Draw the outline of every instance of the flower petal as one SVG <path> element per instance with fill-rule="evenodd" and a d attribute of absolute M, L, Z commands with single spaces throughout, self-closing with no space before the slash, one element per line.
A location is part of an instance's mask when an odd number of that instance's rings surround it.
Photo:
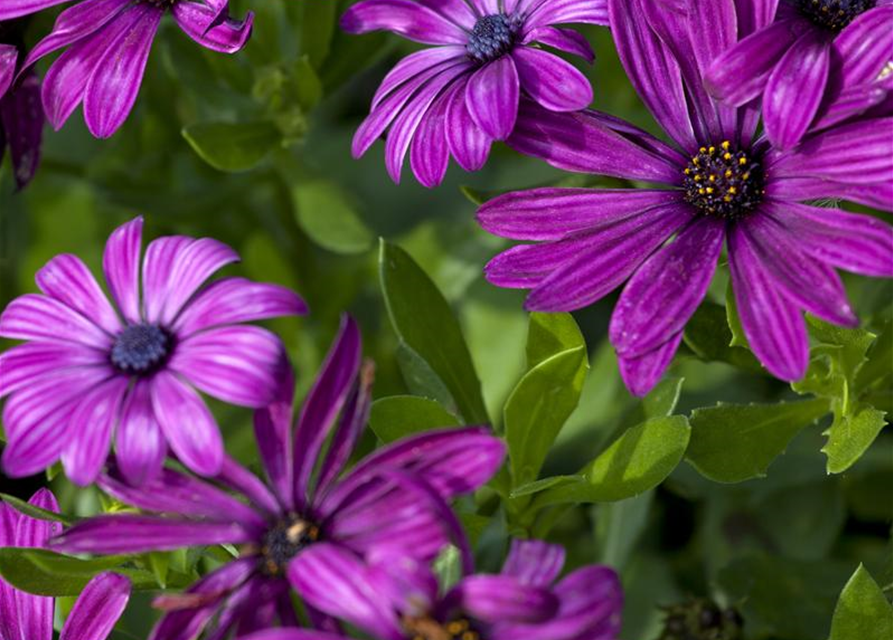
<path fill-rule="evenodd" d="M 522 540 L 514 539 L 511 544 L 510 550 L 501 573 L 515 578 L 522 584 L 540 587 L 545 587 L 549 585 L 558 577 L 564 564 L 565 558 L 564 548 L 560 545 L 546 543 L 539 540 Z"/>
<path fill-rule="evenodd" d="M 42 292 L 75 310 L 111 334 L 117 334 L 122 328 L 120 321 L 104 293 L 90 271 L 81 259 L 71 254 L 62 254 L 56 256 L 37 272 L 35 280 Z"/>
<path fill-rule="evenodd" d="M 106 365 L 108 356 L 99 351 L 72 343 L 54 342 L 27 342 L 0 353 L 0 397 L 16 392 L 44 377 L 69 368 L 87 366 Z"/>
<path fill-rule="evenodd" d="M 450 151 L 457 162 L 464 170 L 471 172 L 481 169 L 487 160 L 493 140 L 479 128 L 469 113 L 465 96 L 467 83 L 460 78 L 456 83 L 445 92 L 443 99 L 447 104 L 446 121 L 446 133 L 447 141 Z"/>
<path fill-rule="evenodd" d="M 387 30 L 423 44 L 465 44 L 467 36 L 461 28 L 430 9 L 410 0 L 364 0 L 351 6 L 341 19 L 340 24 L 341 28 L 348 33 L 359 34 L 377 30 Z"/>
<path fill-rule="evenodd" d="M 608 26 L 608 9 L 606 0 L 588 0 L 584 2 L 577 0 L 552 0 L 539 3 L 536 9 L 529 15 L 526 23 L 528 27 L 534 27 L 542 25 L 568 23 L 584 23 Z"/>
<path fill-rule="evenodd" d="M 515 63 L 521 86 L 535 101 L 545 108 L 552 111 L 576 111 L 587 107 L 593 101 L 593 90 L 588 80 L 575 66 L 548 52 L 526 46 L 515 48 L 511 56 Z"/>
<path fill-rule="evenodd" d="M 130 580 L 124 576 L 106 571 L 90 580 L 76 601 L 61 631 L 60 640 L 106 640 L 126 607 L 129 600 L 131 588 Z"/>
<path fill-rule="evenodd" d="M 9 20 L 41 11 L 47 8 L 63 3 L 68 0 L 6 0 L 0 8 L 0 20 Z"/>
<path fill-rule="evenodd" d="M 21 637 L 38 640 L 52 640 L 53 632 L 54 598 L 37 596 L 16 589 L 14 594 Z M 15 546 L 44 548 L 51 537 L 62 530 L 61 524 L 24 516 L 17 519 Z M 40 489 L 29 499 L 29 504 L 45 510 L 59 513 L 59 507 L 54 495 L 47 489 Z"/>
<path fill-rule="evenodd" d="M 13 173 L 17 188 L 21 190 L 30 182 L 37 170 L 40 162 L 42 134 L 45 119 L 40 98 L 40 79 L 32 69 L 24 73 L 15 90 L 0 100 L 0 119 L 5 132 L 0 137 L 6 136 L 6 143 L 10 151 Z"/>
<path fill-rule="evenodd" d="M 581 34 L 573 30 L 548 26 L 542 26 L 530 30 L 523 39 L 522 44 L 528 44 L 532 42 L 538 42 L 567 53 L 581 57 L 591 64 L 595 59 L 595 55 L 587 39 Z"/>
<path fill-rule="evenodd" d="M 529 623 L 546 621 L 554 616 L 558 608 L 558 599 L 546 588 L 525 584 L 512 576 L 502 575 L 474 575 L 465 578 L 458 584 L 451 594 L 457 601 L 462 610 L 470 614 L 473 618 L 489 623 Z"/>
<path fill-rule="evenodd" d="M 287 397 L 278 399 L 267 407 L 254 411 L 254 423 L 255 437 L 263 468 L 280 501 L 289 509 L 294 509 L 293 490 L 293 450 L 291 444 L 292 418 L 292 399 L 294 384 L 294 378 L 290 376 Z"/>
<path fill-rule="evenodd" d="M 177 458 L 187 467 L 199 475 L 210 476 L 217 475 L 222 467 L 224 451 L 221 435 L 217 424 L 205 403 L 193 389 L 170 372 L 161 371 L 154 376 L 151 382 L 152 407 L 161 429 Z"/>
<path fill-rule="evenodd" d="M 176 2 L 171 9 L 179 27 L 191 38 L 205 48 L 224 53 L 236 53 L 244 47 L 252 33 L 254 14 L 249 12 L 244 20 L 234 20 L 225 16 L 221 17 L 218 11 L 212 7 L 192 1 Z"/>
<path fill-rule="evenodd" d="M 725 233 L 723 221 L 703 216 L 693 221 L 667 246 L 653 254 L 637 271 L 627 284 L 613 312 L 609 333 L 610 340 L 619 354 L 628 358 L 643 355 L 664 344 L 682 329 L 704 297 L 713 275 L 722 248 Z"/>
<path fill-rule="evenodd" d="M 412 140 L 410 152 L 410 164 L 414 174 L 421 184 L 429 188 L 433 188 L 441 183 L 448 167 L 449 159 L 449 150 L 446 131 L 446 115 L 449 93 L 445 92 L 437 98 L 423 118 Z"/>
<path fill-rule="evenodd" d="M 788 381 L 800 380 L 805 373 L 809 360 L 809 345 L 806 327 L 800 309 L 781 292 L 781 288 L 762 265 L 760 259 L 746 233 L 739 229 L 734 229 L 729 238 L 730 269 L 738 312 L 751 349 L 760 361 L 773 376 Z"/>
<path fill-rule="evenodd" d="M 67 476 L 74 483 L 84 487 L 91 485 L 98 475 L 109 453 L 113 429 L 118 422 L 124 397 L 129 385 L 127 378 L 116 376 L 95 387 L 80 400 L 71 416 L 69 429 L 74 433 L 69 444 L 62 453 L 62 462 Z"/>
<path fill-rule="evenodd" d="M 470 114 L 480 129 L 491 138 L 498 140 L 504 140 L 512 133 L 517 117 L 520 87 L 519 82 L 519 75 L 511 56 L 503 56 L 483 66 L 472 74 L 467 83 L 466 94 L 466 103 Z"/>
<path fill-rule="evenodd" d="M 111 336 L 85 317 L 55 298 L 38 294 L 26 294 L 13 300 L 0 316 L 0 337 L 28 340 L 40 340 L 69 342 L 108 351 L 112 344 Z"/>
<path fill-rule="evenodd" d="M 671 363 L 683 338 L 683 332 L 680 331 L 666 342 L 655 349 L 640 356 L 628 357 L 618 354 L 618 363 L 621 376 L 627 389 L 634 395 L 638 397 L 644 397 L 656 386 Z"/>
<path fill-rule="evenodd" d="M 400 60 L 386 76 L 375 92 L 370 109 L 375 110 L 382 102 L 386 98 L 403 85 L 423 73 L 442 63 L 462 58 L 466 55 L 464 47 L 458 46 L 443 46 L 421 50 L 413 53 Z"/>
<path fill-rule="evenodd" d="M 151 404 L 150 388 L 151 384 L 148 380 L 138 380 L 125 401 L 120 422 L 116 432 L 116 463 L 123 476 L 131 485 L 139 486 L 160 474 L 167 451 L 167 445 Z"/>
<path fill-rule="evenodd" d="M 106 280 L 113 297 L 128 323 L 138 323 L 140 319 L 140 298 L 139 273 L 143 217 L 138 217 L 115 229 L 108 238 L 103 255 L 103 268 Z"/>

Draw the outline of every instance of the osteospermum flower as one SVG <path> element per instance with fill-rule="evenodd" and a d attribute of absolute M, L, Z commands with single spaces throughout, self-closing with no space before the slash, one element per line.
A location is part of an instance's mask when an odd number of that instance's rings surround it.
<path fill-rule="evenodd" d="M 605 0 L 365 0 L 352 6 L 341 19 L 342 29 L 355 34 L 384 29 L 421 43 L 439 45 L 407 56 L 385 78 L 373 99 L 371 113 L 355 134 L 352 150 L 355 157 L 362 156 L 377 139 L 387 132 L 385 151 L 387 169 L 395 182 L 399 182 L 405 157 L 409 152 L 411 168 L 420 182 L 430 188 L 442 182 L 451 154 L 466 171 L 476 171 L 485 164 L 492 141 L 508 138 L 515 125 L 520 94 L 528 95 L 548 111 L 573 111 L 586 107 L 592 100 L 592 89 L 587 79 L 571 64 L 535 45 L 540 44 L 591 60 L 595 59 L 587 40 L 574 31 L 552 25 L 567 23 L 606 24 Z"/>
<path fill-rule="evenodd" d="M 354 322 L 347 318 L 292 428 L 290 400 L 257 412 L 255 426 L 259 450 L 268 481 L 268 485 L 228 458 L 215 481 L 238 491 L 248 502 L 237 499 L 210 483 L 168 469 L 157 479 L 138 488 L 127 486 L 114 469 L 99 479 L 100 486 L 118 500 L 158 515 L 108 515 L 86 520 L 67 530 L 54 544 L 64 551 L 94 553 L 137 553 L 196 545 L 239 544 L 240 557 L 201 579 L 182 595 L 163 597 L 155 604 L 168 612 L 152 632 L 151 640 L 188 640 L 206 630 L 215 638 L 225 637 L 229 630 L 266 628 L 278 620 L 283 625 L 297 625 L 289 596 L 289 583 L 304 594 L 303 583 L 314 575 L 313 560 L 316 549 L 336 549 L 357 561 L 383 545 L 416 559 L 430 560 L 460 528 L 443 499 L 475 490 L 492 476 L 501 463 L 505 446 L 484 428 L 475 427 L 433 431 L 396 442 L 365 457 L 340 478 L 365 425 L 370 403 L 371 369 L 362 367 L 360 335 Z M 312 608 L 313 619 L 320 623 L 324 618 Z"/>
<path fill-rule="evenodd" d="M 5 473 L 19 477 L 43 470 L 60 458 L 70 479 L 86 486 L 99 474 L 114 434 L 118 465 L 129 482 L 140 483 L 159 474 L 169 444 L 179 460 L 198 474 L 213 475 L 221 470 L 225 453 L 216 421 L 196 389 L 227 402 L 256 409 L 275 399 L 286 364 L 282 342 L 268 330 L 239 323 L 279 316 L 306 313 L 306 305 L 294 292 L 276 285 L 255 283 L 235 276 L 202 286 L 215 271 L 239 258 L 231 248 L 211 238 L 161 237 L 150 243 L 141 262 L 142 218 L 136 218 L 115 230 L 106 244 L 102 267 L 116 310 L 84 263 L 75 255 L 63 254 L 51 259 L 35 276 L 42 294 L 27 294 L 13 300 L 0 316 L 0 336 L 29 341 L 0 355 L 0 398 L 9 394 L 2 416 L 8 442 L 2 457 Z"/>
<path fill-rule="evenodd" d="M 21 189 L 30 182 L 39 164 L 44 116 L 39 97 L 40 89 L 40 82 L 36 73 L 31 69 L 14 85 L 20 45 L 20 26 L 18 21 L 0 23 L 0 163 L 8 145 L 10 151 L 13 173 L 17 186 Z"/>
<path fill-rule="evenodd" d="M 124 123 L 136 100 L 154 37 L 164 14 L 170 10 L 182 32 L 206 48 L 223 53 L 234 53 L 242 49 L 251 33 L 253 16 L 250 12 L 244 21 L 235 21 L 228 17 L 228 0 L 82 0 L 60 14 L 52 32 L 31 50 L 24 63 L 26 69 L 48 54 L 67 47 L 66 51 L 52 64 L 44 80 L 42 98 L 47 117 L 54 128 L 61 128 L 73 111 L 82 103 L 87 127 L 94 136 L 104 138 L 111 136 Z M 3 0 L 0 4 L 0 21 L 34 13 L 71 0 Z"/>
<path fill-rule="evenodd" d="M 786 149 L 795 146 L 808 131 L 820 130 L 878 107 L 887 115 L 893 114 L 893 69 L 891 57 L 893 46 L 893 0 L 760 0 L 754 3 L 755 9 L 771 19 L 748 36 L 722 53 L 709 68 L 705 76 L 707 85 L 713 94 L 735 105 L 742 105 L 762 94 L 763 114 L 766 134 L 776 147 Z"/>
<path fill-rule="evenodd" d="M 85 587 L 72 608 L 59 636 L 59 640 L 106 640 L 127 605 L 131 588 L 130 581 L 124 576 L 109 572 L 96 575 Z M 0 637 L 4 640 L 52 640 L 55 602 L 52 597 L 37 596 L 15 589 L 0 578 Z M 0 547 L 45 547 L 50 537 L 59 533 L 62 526 L 58 523 L 35 519 L 18 512 L 8 505 L 0 501 Z M 58 505 L 52 493 L 46 489 L 40 489 L 29 501 L 30 505 L 58 513 Z"/>
<path fill-rule="evenodd" d="M 755 4 L 721 0 L 699 3 L 690 20 L 657 0 L 609 0 L 610 22 L 622 61 L 641 98 L 670 137 L 670 146 L 626 122 L 601 113 L 527 115 L 524 109 L 511 145 L 566 169 L 661 184 L 661 188 L 603 189 L 544 189 L 508 194 L 486 203 L 477 214 L 481 224 L 496 235 L 535 242 L 506 251 L 487 264 L 487 279 L 500 286 L 532 289 L 525 306 L 534 311 L 567 311 L 590 305 L 628 280 L 613 313 L 609 332 L 626 385 L 639 396 L 648 392 L 660 378 L 681 343 L 685 324 L 704 297 L 726 242 L 737 308 L 752 351 L 772 374 L 787 381 L 801 379 L 809 360 L 808 339 L 802 309 L 837 325 L 857 324 L 835 267 L 872 276 L 893 276 L 893 231 L 877 218 L 802 203 L 817 198 L 841 198 L 889 210 L 893 208 L 893 118 L 869 119 L 835 127 L 810 137 L 794 150 L 780 152 L 763 139 L 753 141 L 758 113 L 749 107 L 733 108 L 708 98 L 700 82 L 705 65 L 739 38 L 766 24 Z"/>
<path fill-rule="evenodd" d="M 584 566 L 555 582 L 564 564 L 564 552 L 561 547 L 533 540 L 515 541 L 499 575 L 469 574 L 443 595 L 439 595 L 437 579 L 429 568 L 411 559 L 388 553 L 371 560 L 367 568 L 335 549 L 314 555 L 314 562 L 300 578 L 307 602 L 370 633 L 378 640 L 613 640 L 619 634 L 623 599 L 619 579 L 612 569 L 600 566 Z M 342 640 L 340 635 L 283 629 L 250 635 L 246 640 Z"/>

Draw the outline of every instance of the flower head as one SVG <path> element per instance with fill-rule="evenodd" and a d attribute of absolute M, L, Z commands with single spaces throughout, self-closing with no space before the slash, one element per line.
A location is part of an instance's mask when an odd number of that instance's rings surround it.
<path fill-rule="evenodd" d="M 736 106 L 744 105 L 762 94 L 763 116 L 767 136 L 778 149 L 792 148 L 809 132 L 814 132 L 867 113 L 893 115 L 893 77 L 890 54 L 893 49 L 893 0 L 783 0 L 774 3 L 758 2 L 771 18 L 739 42 L 721 52 L 706 70 L 705 81 L 712 94 Z"/>
<path fill-rule="evenodd" d="M 306 305 L 296 294 L 280 286 L 231 277 L 202 286 L 218 269 L 239 259 L 231 248 L 211 238 L 165 237 L 151 241 L 141 262 L 142 218 L 137 218 L 115 230 L 106 244 L 103 267 L 115 307 L 81 259 L 68 253 L 54 257 L 35 275 L 42 294 L 27 294 L 13 300 L 0 316 L 0 336 L 28 341 L 0 355 L 0 397 L 10 395 L 2 413 L 8 441 L 2 460 L 6 473 L 18 477 L 41 471 L 60 458 L 68 476 L 77 483 L 87 485 L 99 474 L 114 436 L 119 469 L 130 482 L 139 483 L 159 474 L 169 444 L 180 461 L 198 474 L 214 475 L 222 468 L 224 455 L 219 427 L 195 388 L 229 403 L 255 408 L 266 406 L 276 397 L 286 365 L 282 342 L 270 331 L 241 323 L 273 317 L 306 313 Z"/>
<path fill-rule="evenodd" d="M 124 576 L 108 572 L 97 575 L 89 581 L 75 603 L 61 631 L 60 640 L 106 640 L 128 603 L 131 588 L 130 581 Z M 55 603 L 53 597 L 37 596 L 15 589 L 0 578 L 0 638 L 12 640 L 52 640 Z M 0 547 L 46 547 L 50 537 L 59 533 L 62 527 L 58 523 L 35 519 L 18 512 L 7 504 L 0 502 Z M 55 498 L 49 490 L 41 489 L 30 499 L 29 504 L 48 511 L 59 512 Z"/>
<path fill-rule="evenodd" d="M 47 118 L 55 129 L 61 128 L 75 109 L 83 103 L 86 126 L 95 137 L 104 138 L 111 136 L 124 123 L 136 100 L 154 37 L 164 14 L 170 10 L 181 30 L 207 49 L 232 54 L 242 49 L 251 34 L 253 15 L 249 13 L 243 22 L 228 18 L 228 0 L 82 0 L 60 14 L 52 32 L 31 50 L 23 65 L 26 70 L 44 56 L 64 48 L 65 52 L 51 65 L 44 81 L 42 99 Z M 0 5 L 0 21 L 34 13 L 71 0 L 10 0 Z"/>
<path fill-rule="evenodd" d="M 785 380 L 798 380 L 806 371 L 809 352 L 803 309 L 834 324 L 851 326 L 857 322 L 834 267 L 872 276 L 893 277 L 893 230 L 877 218 L 802 203 L 817 198 L 841 198 L 888 210 L 893 209 L 893 135 L 877 135 L 891 130 L 893 119 L 878 118 L 846 123 L 810 136 L 794 150 L 777 150 L 764 138 L 753 141 L 759 114 L 751 104 L 737 109 L 711 99 L 701 87 L 705 66 L 740 37 L 764 26 L 766 17 L 751 13 L 753 6 L 726 0 L 697 3 L 701 14 L 690 17 L 657 0 L 609 0 L 610 21 L 622 62 L 643 101 L 672 140 L 669 145 L 617 118 L 593 110 L 576 114 L 533 113 L 523 105 L 511 146 L 565 169 L 655 183 L 661 188 L 599 189 L 543 189 L 507 194 L 485 204 L 477 215 L 482 226 L 497 235 L 536 243 L 511 248 L 487 264 L 487 279 L 500 286 L 532 289 L 525 306 L 537 311 L 567 311 L 590 305 L 627 281 L 614 311 L 609 331 L 627 387 L 640 396 L 657 383 L 681 343 L 685 324 L 705 296 L 725 242 L 728 248 L 733 287 L 742 324 L 753 352 L 771 374 Z"/>
<path fill-rule="evenodd" d="M 255 425 L 258 446 L 268 482 L 263 482 L 227 457 L 214 484 L 166 468 L 158 479 L 135 489 L 123 482 L 115 468 L 100 478 L 99 485 L 113 497 L 156 515 L 106 515 L 81 522 L 65 532 L 54 544 L 68 552 L 125 553 L 175 549 L 192 545 L 232 544 L 240 546 L 240 557 L 201 579 L 182 595 L 161 597 L 156 605 L 168 612 L 152 633 L 151 640 L 184 640 L 199 635 L 204 629 L 220 638 L 233 628 L 261 628 L 277 620 L 285 626 L 296 624 L 289 595 L 290 583 L 304 596 L 304 584 L 316 580 L 316 557 L 336 552 L 355 563 L 382 546 L 409 557 L 428 561 L 461 529 L 444 500 L 477 489 L 495 473 L 504 456 L 504 445 L 484 428 L 473 427 L 435 431 L 394 443 L 371 454 L 342 475 L 351 454 L 363 431 L 370 406 L 371 370 L 361 362 L 360 334 L 353 321 L 347 318 L 292 428 L 290 400 L 284 400 L 256 413 Z M 237 491 L 244 500 L 234 497 L 217 484 Z M 325 619 L 316 609 L 311 611 L 317 621 Z"/>
<path fill-rule="evenodd" d="M 352 563 L 342 554 L 317 555 L 313 574 L 306 574 L 304 596 L 308 603 L 372 634 L 378 640 L 583 640 L 614 640 L 619 632 L 623 595 L 617 575 L 609 567 L 585 566 L 556 581 L 564 563 L 564 552 L 561 547 L 534 540 L 515 540 L 500 575 L 479 574 L 467 575 L 443 595 L 439 595 L 437 581 L 430 569 L 412 559 L 386 553 L 372 559 L 367 567 Z M 251 635 L 247 640 L 340 640 L 342 636 L 291 630 L 277 630 Z"/>
<path fill-rule="evenodd" d="M 18 82 L 14 83 L 21 44 L 21 21 L 0 22 L 0 163 L 8 145 L 10 151 L 14 178 L 19 189 L 24 188 L 33 177 L 39 164 L 44 116 L 39 97 L 40 81 L 34 70 L 28 70 Z"/>
<path fill-rule="evenodd" d="M 365 0 L 352 6 L 341 19 L 341 27 L 352 34 L 385 29 L 415 41 L 438 46 L 406 56 L 385 78 L 372 101 L 372 111 L 355 134 L 352 153 L 359 158 L 386 131 L 386 166 L 395 183 L 399 181 L 407 152 L 413 172 L 421 183 L 431 188 L 442 181 L 451 154 L 466 171 L 476 171 L 485 164 L 493 140 L 505 140 L 514 130 L 520 96 L 525 94 L 550 111 L 573 111 L 586 107 L 592 100 L 592 89 L 587 79 L 571 64 L 535 45 L 540 44 L 591 60 L 595 59 L 587 40 L 574 31 L 553 25 L 567 23 L 589 23 L 605 25 L 607 16 L 604 0 L 375 0 Z"/>

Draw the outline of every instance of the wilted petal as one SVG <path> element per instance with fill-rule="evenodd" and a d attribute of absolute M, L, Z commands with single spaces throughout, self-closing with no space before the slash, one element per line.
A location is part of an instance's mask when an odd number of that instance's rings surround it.
<path fill-rule="evenodd" d="M 223 53 L 234 53 L 239 51 L 244 47 L 252 33 L 254 14 L 249 12 L 244 20 L 240 21 L 231 19 L 227 17 L 221 18 L 218 10 L 213 7 L 188 0 L 184 0 L 173 5 L 172 12 L 180 28 L 191 38 L 206 48 Z"/>

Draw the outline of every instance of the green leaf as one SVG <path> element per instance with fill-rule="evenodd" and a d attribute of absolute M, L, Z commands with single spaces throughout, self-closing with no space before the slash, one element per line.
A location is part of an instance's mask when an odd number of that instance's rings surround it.
<path fill-rule="evenodd" d="M 21 513 L 36 519 L 47 521 L 58 522 L 68 526 L 73 525 L 73 519 L 64 516 L 60 514 L 37 507 L 29 503 L 14 496 L 3 493 L 0 493 L 0 499 Z"/>
<path fill-rule="evenodd" d="M 585 341 L 575 320 L 570 314 L 564 313 L 547 314 L 534 312 L 530 314 L 526 351 L 528 368 L 532 369 L 545 360 L 561 352 L 585 346 Z"/>
<path fill-rule="evenodd" d="M 458 322 L 445 298 L 427 275 L 403 249 L 382 240 L 380 247 L 380 279 L 391 323 L 401 342 L 426 363 L 447 389 L 458 412 L 466 423 L 485 423 L 489 421 L 482 396 L 480 384 Z"/>
<path fill-rule="evenodd" d="M 182 129 L 182 134 L 199 156 L 214 168 L 226 172 L 237 172 L 249 170 L 258 164 L 280 144 L 281 136 L 277 128 L 270 122 L 236 123 L 209 122 L 190 125 Z"/>
<path fill-rule="evenodd" d="M 593 461 L 575 481 L 566 481 L 545 491 L 537 499 L 536 506 L 568 502 L 604 502 L 622 500 L 640 494 L 660 484 L 675 468 L 681 460 L 688 444 L 691 429 L 685 416 L 670 416 L 659 418 L 654 418 L 627 430 Z"/>
<path fill-rule="evenodd" d="M 458 419 L 435 400 L 416 396 L 392 396 L 379 399 L 372 403 L 369 421 L 370 429 L 386 444 L 401 438 L 437 428 L 458 426 Z"/>
<path fill-rule="evenodd" d="M 726 292 L 726 312 L 728 325 L 732 338 L 729 344 L 730 347 L 741 347 L 749 349 L 749 343 L 744 331 L 737 308 L 737 304 L 732 287 L 730 282 Z"/>
<path fill-rule="evenodd" d="M 124 569 L 120 565 L 129 559 L 121 556 L 112 556 L 86 560 L 65 556 L 46 549 L 6 547 L 0 549 L 0 575 L 15 588 L 34 594 L 57 597 L 78 595 L 92 578 L 99 573 L 113 569 L 130 577 L 136 589 L 145 589 L 158 588 L 154 576 L 149 572 L 132 569 Z"/>
<path fill-rule="evenodd" d="M 825 433 L 829 437 L 821 451 L 827 455 L 827 469 L 829 473 L 842 473 L 855 463 L 864 453 L 874 441 L 880 432 L 887 424 L 885 412 L 869 407 L 865 407 L 853 415 L 844 415 L 837 419 Z"/>
<path fill-rule="evenodd" d="M 307 55 L 297 58 L 293 71 L 294 88 L 298 103 L 304 111 L 309 111 L 319 103 L 323 96 L 323 88 L 322 83 Z"/>
<path fill-rule="evenodd" d="M 301 50 L 309 59 L 315 68 L 319 68 L 328 56 L 335 29 L 338 7 L 338 3 L 329 1 L 323 2 L 312 1 L 302 3 L 303 13 L 301 36 Z"/>
<path fill-rule="evenodd" d="M 647 524 L 649 514 L 655 495 L 653 491 L 648 491 L 638 496 L 617 502 L 601 504 L 594 507 L 595 533 L 598 562 L 622 570 L 629 560 Z"/>
<path fill-rule="evenodd" d="M 684 343 L 701 359 L 707 361 L 720 361 L 729 363 L 738 368 L 754 373 L 767 373 L 750 351 L 738 346 L 730 346 L 733 341 L 733 335 L 730 329 L 726 310 L 723 306 L 705 300 L 699 307 L 687 324 L 684 333 Z"/>
<path fill-rule="evenodd" d="M 691 439 L 686 456 L 688 461 L 704 476 L 716 482 L 733 483 L 764 476 L 767 468 L 777 456 L 783 453 L 792 439 L 804 428 L 829 412 L 829 402 L 823 398 L 796 402 L 760 405 L 724 405 L 694 410 L 691 416 Z"/>
<path fill-rule="evenodd" d="M 832 621 L 830 640 L 889 640 L 893 635 L 893 608 L 875 581 L 865 568 L 861 564 L 845 586 L 836 605 Z"/>
<path fill-rule="evenodd" d="M 170 554 L 163 552 L 152 552 L 148 554 L 148 559 L 150 567 L 160 588 L 165 589 L 167 580 L 168 571 L 170 564 Z"/>
<path fill-rule="evenodd" d="M 507 400 L 504 410 L 505 433 L 509 451 L 514 484 L 523 485 L 536 479 L 549 450 L 567 419 L 577 406 L 588 366 L 586 350 L 583 345 L 559 353 L 540 362 L 523 377 Z"/>
<path fill-rule="evenodd" d="M 295 184 L 292 189 L 292 196 L 298 222 L 315 243 L 335 253 L 346 254 L 360 253 L 369 249 L 373 240 L 372 235 L 357 215 L 350 201 L 337 185 L 325 180 L 315 180 Z"/>

